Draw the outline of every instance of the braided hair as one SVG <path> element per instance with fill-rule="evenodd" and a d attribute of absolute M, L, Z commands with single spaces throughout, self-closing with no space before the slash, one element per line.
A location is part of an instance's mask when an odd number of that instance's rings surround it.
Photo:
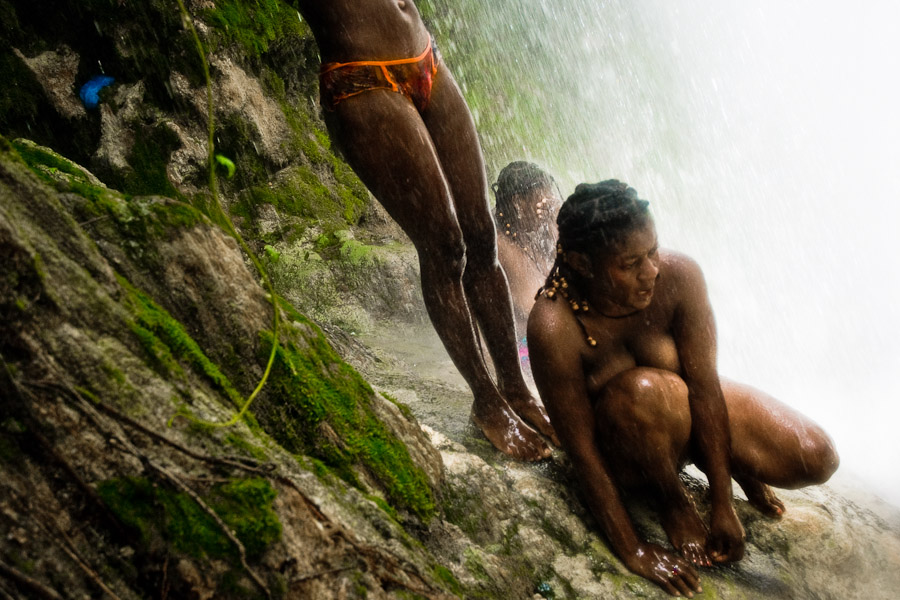
<path fill-rule="evenodd" d="M 581 278 L 566 261 L 566 252 L 580 252 L 594 256 L 616 250 L 634 230 L 646 224 L 650 220 L 649 203 L 645 200 L 639 199 L 636 190 L 617 180 L 607 180 L 594 184 L 580 183 L 562 206 L 557 219 L 559 235 L 556 251 L 556 259 L 543 287 L 539 289 L 536 298 L 542 295 L 554 300 L 561 295 L 569 304 L 577 318 L 580 312 L 587 312 L 589 308 L 585 296 L 580 290 Z M 587 342 L 592 346 L 597 344 L 585 331 Z"/>
<path fill-rule="evenodd" d="M 555 189 L 557 198 L 561 197 L 554 178 L 533 163 L 522 161 L 515 161 L 503 168 L 492 187 L 496 200 L 494 217 L 499 231 L 528 254 L 542 271 L 551 260 L 555 251 L 551 228 L 556 207 L 545 199 L 539 199 L 535 202 L 527 201 L 532 193 L 543 190 L 551 191 Z"/>

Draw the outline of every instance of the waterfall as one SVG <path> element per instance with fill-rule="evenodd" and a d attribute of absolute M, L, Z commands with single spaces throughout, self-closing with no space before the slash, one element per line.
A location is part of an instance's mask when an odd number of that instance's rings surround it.
<path fill-rule="evenodd" d="M 652 204 L 662 245 L 694 256 L 704 268 L 718 324 L 720 374 L 762 388 L 821 423 L 836 440 L 844 472 L 855 474 L 884 499 L 900 506 L 900 437 L 894 432 L 900 419 L 900 269 L 894 239 L 900 223 L 900 83 L 900 6 L 886 0 L 863 3 L 760 0 L 755 2 L 690 0 L 540 0 L 491 2 L 459 0 L 426 13 L 469 100 L 481 134 L 491 177 L 510 160 L 527 159 L 547 166 L 567 195 L 577 182 L 615 177 L 629 182 Z"/>

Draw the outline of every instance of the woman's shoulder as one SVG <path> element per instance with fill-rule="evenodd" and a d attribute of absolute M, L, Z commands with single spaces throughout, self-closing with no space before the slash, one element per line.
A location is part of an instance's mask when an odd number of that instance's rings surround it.
<path fill-rule="evenodd" d="M 690 256 L 673 250 L 665 249 L 660 249 L 660 257 L 662 268 L 667 277 L 676 282 L 685 282 L 689 283 L 694 282 L 703 281 L 703 275 L 702 270 L 698 262 Z"/>
<path fill-rule="evenodd" d="M 529 343 L 552 339 L 566 339 L 572 335 L 577 335 L 580 330 L 571 309 L 563 298 L 549 298 L 542 293 L 536 300 L 531 310 L 528 321 L 527 334 Z"/>
<path fill-rule="evenodd" d="M 708 294 L 706 281 L 699 263 L 691 257 L 679 252 L 666 250 L 660 252 L 662 264 L 660 283 L 662 287 L 660 297 L 667 299 L 666 305 L 671 308 L 679 307 L 704 305 L 708 302 L 707 295 Z"/>

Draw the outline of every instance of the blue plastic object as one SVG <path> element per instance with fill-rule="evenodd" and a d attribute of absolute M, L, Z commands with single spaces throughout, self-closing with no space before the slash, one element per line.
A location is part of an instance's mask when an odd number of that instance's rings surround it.
<path fill-rule="evenodd" d="M 91 109 L 96 108 L 99 103 L 99 94 L 102 89 L 114 82 L 114 78 L 106 75 L 99 75 L 93 77 L 81 87 L 79 95 L 86 108 Z"/>

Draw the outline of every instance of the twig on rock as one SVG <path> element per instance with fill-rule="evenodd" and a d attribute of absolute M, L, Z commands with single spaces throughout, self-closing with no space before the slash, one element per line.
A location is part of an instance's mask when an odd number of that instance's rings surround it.
<path fill-rule="evenodd" d="M 40 582 L 22 573 L 13 567 L 0 560 L 0 574 L 29 590 L 37 594 L 42 598 L 52 600 L 62 600 L 62 597 L 54 590 L 46 586 Z"/>

